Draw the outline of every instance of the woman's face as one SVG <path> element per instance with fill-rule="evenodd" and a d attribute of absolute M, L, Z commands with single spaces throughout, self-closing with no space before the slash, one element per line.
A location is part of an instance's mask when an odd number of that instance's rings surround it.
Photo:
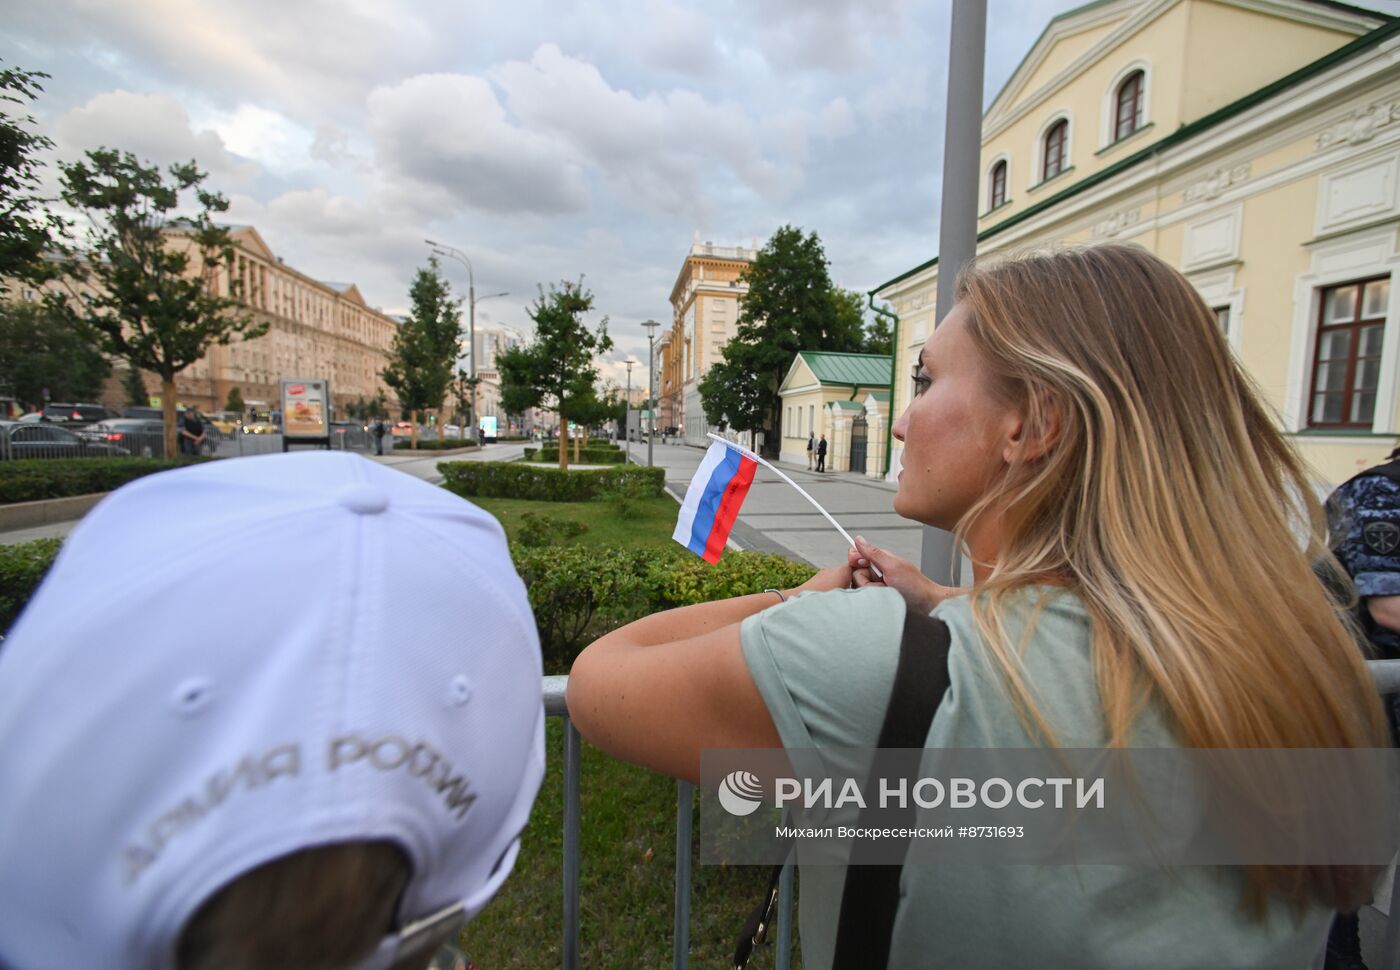
<path fill-rule="evenodd" d="M 905 444 L 894 509 L 902 516 L 950 531 L 1007 465 L 1020 424 L 1020 414 L 993 394 L 985 364 L 967 331 L 967 314 L 961 303 L 953 309 L 924 344 L 915 375 L 915 397 L 893 426 L 893 435 Z"/>

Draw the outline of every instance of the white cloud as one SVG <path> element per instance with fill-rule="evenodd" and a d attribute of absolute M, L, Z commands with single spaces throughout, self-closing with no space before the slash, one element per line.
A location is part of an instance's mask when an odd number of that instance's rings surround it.
<path fill-rule="evenodd" d="M 780 198 L 800 174 L 787 160 L 768 158 L 761 149 L 759 126 L 737 103 L 712 103 L 695 91 L 680 89 L 642 96 L 611 86 L 595 66 L 564 54 L 555 44 L 546 44 L 537 49 L 529 62 L 513 61 L 496 68 L 490 75 L 505 91 L 507 106 L 529 129 L 562 139 L 610 183 L 619 201 L 633 200 L 664 213 L 681 214 L 705 211 L 704 191 L 716 172 L 731 172 L 748 188 L 768 200 Z"/>
<path fill-rule="evenodd" d="M 211 119 L 209 125 L 221 138 L 230 150 L 240 155 L 257 160 L 270 169 L 284 172 L 307 166 L 314 137 L 311 133 L 282 114 L 254 105 L 245 103 L 238 106 L 233 112 Z"/>
<path fill-rule="evenodd" d="M 230 152 L 217 131 L 206 129 L 195 131 L 183 106 L 173 97 L 162 95 L 145 95 L 120 90 L 97 95 L 84 105 L 64 113 L 53 124 L 53 136 L 61 158 L 72 159 L 81 152 L 100 147 L 114 147 L 163 166 L 195 159 L 203 169 L 211 173 L 211 186 L 217 189 L 227 185 L 242 186 L 251 182 L 260 172 L 257 165 Z"/>
<path fill-rule="evenodd" d="M 713 27 L 702 15 L 668 0 L 647 0 L 643 14 L 644 27 L 638 41 L 639 53 L 644 63 L 655 69 L 697 77 L 709 77 L 719 68 L 720 58 Z"/>
<path fill-rule="evenodd" d="M 583 210 L 590 200 L 582 169 L 558 141 L 512 124 L 488 83 L 480 77 L 442 74 L 413 76 L 394 86 L 376 88 L 368 98 L 368 131 L 374 143 L 376 158 L 389 172 L 409 178 L 431 193 L 473 208 L 490 212 L 556 214 Z"/>

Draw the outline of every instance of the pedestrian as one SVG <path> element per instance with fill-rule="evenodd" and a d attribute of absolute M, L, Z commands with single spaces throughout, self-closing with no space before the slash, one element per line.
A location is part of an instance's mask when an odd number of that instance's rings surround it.
<path fill-rule="evenodd" d="M 1400 659 L 1400 446 L 1391 451 L 1386 461 L 1359 473 L 1338 487 L 1328 499 L 1327 508 L 1332 550 L 1354 587 L 1343 591 L 1342 602 L 1355 602 L 1354 613 L 1357 627 L 1365 637 L 1370 654 L 1381 659 Z M 1338 913 L 1329 935 L 1324 970 L 1366 970 L 1360 946 L 1358 913 Z M 1395 709 L 1396 695 L 1390 695 L 1387 709 L 1394 737 L 1400 720 Z"/>
<path fill-rule="evenodd" d="M 205 442 L 206 436 L 203 424 L 195 408 L 190 406 L 184 411 L 184 416 L 179 428 L 179 450 L 181 454 L 197 456 Z"/>
<path fill-rule="evenodd" d="M 1181 273 L 1140 247 L 1108 243 L 963 270 L 954 306 L 922 346 L 913 377 L 915 396 L 891 429 L 905 451 L 893 510 L 907 519 L 952 532 L 972 564 L 971 588 L 949 589 L 922 576 L 917 565 L 866 544 L 795 589 L 769 591 L 659 612 L 612 631 L 585 648 L 571 668 L 567 700 L 573 723 L 586 739 L 618 758 L 697 782 L 702 750 L 779 748 L 850 751 L 910 733 L 890 714 L 921 708 L 915 745 L 930 749 L 1093 749 L 1378 748 L 1388 744 L 1381 704 L 1362 658 L 1311 566 L 1327 550 L 1309 474 L 1228 347 L 1208 304 Z M 1354 911 L 1374 890 L 1374 867 L 1313 864 L 1178 866 L 1157 859 L 1147 832 L 1140 864 L 806 867 L 799 846 L 800 934 L 804 966 L 924 966 L 933 952 L 948 967 L 1309 968 L 1322 951 L 1333 911 Z M 1279 805 L 1238 779 L 1235 809 L 1276 821 Z M 1187 813 L 1184 825 L 1202 835 L 1210 813 Z"/>
<path fill-rule="evenodd" d="M 813 469 L 815 452 L 816 448 L 815 443 L 815 437 L 814 433 L 809 431 L 809 435 L 806 447 L 808 466 L 809 471 Z"/>
<path fill-rule="evenodd" d="M 823 433 L 818 442 L 816 451 L 817 455 L 816 472 L 824 472 L 825 468 L 825 460 L 828 448 L 827 441 Z"/>
<path fill-rule="evenodd" d="M 382 418 L 377 418 L 373 426 L 372 431 L 375 442 L 376 456 L 383 456 L 383 441 L 386 431 L 385 423 Z"/>
<path fill-rule="evenodd" d="M 459 931 L 494 895 L 513 867 L 545 766 L 540 647 L 528 599 L 497 520 L 460 497 L 352 453 L 292 453 L 186 466 L 119 488 L 74 531 L 0 652 L 0 966 L 204 970 L 219 968 L 421 968 L 460 965 Z M 259 576 L 258 603 L 231 622 L 208 599 L 188 596 L 190 576 Z M 401 610 L 405 597 L 430 596 L 433 609 Z M 465 576 L 479 598 L 468 604 L 457 594 Z"/>

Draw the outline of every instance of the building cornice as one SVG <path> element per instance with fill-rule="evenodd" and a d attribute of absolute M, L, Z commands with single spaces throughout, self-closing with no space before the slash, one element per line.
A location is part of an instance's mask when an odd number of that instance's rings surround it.
<path fill-rule="evenodd" d="M 1337 99 L 1380 73 L 1400 68 L 1400 20 L 1394 20 L 1304 67 L 1160 139 L 1130 155 L 977 234 L 978 242 L 1004 234 L 1077 197 L 1073 208 L 1055 211 L 1056 218 L 1069 219 L 1086 207 L 1099 204 L 1106 196 L 1131 193 L 1147 182 L 1163 180 L 1165 168 L 1174 170 L 1197 163 L 1202 157 L 1227 150 L 1232 145 Z M 909 288 L 895 285 L 933 274 L 938 261 L 937 256 L 868 291 L 884 300 Z M 1328 73 L 1338 66 L 1354 59 L 1355 63 L 1334 74 Z M 1156 162 L 1150 169 L 1144 163 Z"/>

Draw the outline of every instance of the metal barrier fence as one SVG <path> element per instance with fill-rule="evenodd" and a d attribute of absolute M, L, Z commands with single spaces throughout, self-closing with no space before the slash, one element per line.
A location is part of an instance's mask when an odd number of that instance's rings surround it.
<path fill-rule="evenodd" d="M 158 423 L 137 422 L 74 428 L 43 422 L 26 422 L 0 426 L 0 459 L 34 459 L 140 457 L 166 457 L 165 436 Z M 283 452 L 283 436 L 279 434 L 236 433 L 224 436 L 215 428 L 207 427 L 205 440 L 199 449 L 199 454 L 214 457 L 232 457 Z M 332 450 L 374 452 L 373 436 L 362 427 L 331 428 L 330 443 Z"/>
<path fill-rule="evenodd" d="M 564 760 L 563 867 L 563 970 L 575 970 L 579 967 L 580 781 L 581 738 L 569 719 L 566 703 L 567 675 L 544 676 L 542 688 L 546 716 L 563 718 L 565 726 Z M 674 905 L 673 970 L 688 968 L 692 830 L 694 785 L 680 780 L 677 784 L 677 830 Z M 791 860 L 783 869 L 780 885 L 775 948 L 776 970 L 790 970 L 794 868 Z M 1380 694 L 1400 693 L 1400 660 L 1367 662 Z M 1400 918 L 1387 918 L 1381 967 L 1400 968 Z M 1391 885 L 1391 910 L 1400 900 L 1400 866 Z"/>

